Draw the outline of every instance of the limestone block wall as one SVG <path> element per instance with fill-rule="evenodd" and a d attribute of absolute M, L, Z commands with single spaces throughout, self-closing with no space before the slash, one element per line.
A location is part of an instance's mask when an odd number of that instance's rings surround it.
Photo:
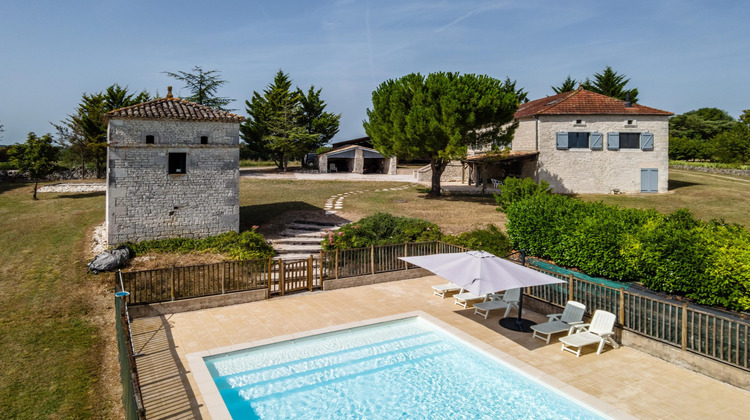
<path fill-rule="evenodd" d="M 460 161 L 451 161 L 446 167 L 444 171 L 441 175 L 441 182 L 462 182 L 463 166 Z M 431 183 L 432 172 L 431 167 L 429 164 L 419 169 L 414 171 L 414 177 L 416 182 Z"/>
<path fill-rule="evenodd" d="M 622 116 L 612 115 L 590 116 L 572 116 L 568 115 L 554 116 L 539 116 L 539 154 L 536 175 L 536 180 L 546 180 L 558 193 L 611 193 L 615 189 L 625 193 L 637 193 L 641 191 L 641 169 L 658 169 L 658 193 L 666 192 L 668 188 L 668 116 Z M 597 132 L 603 134 L 603 150 L 578 149 L 558 150 L 556 133 L 561 131 L 570 132 Z M 649 132 L 654 134 L 654 149 L 649 151 L 638 149 L 607 150 L 608 132 L 631 133 Z M 521 122 L 513 142 L 514 150 L 535 150 L 527 148 L 535 143 L 535 132 L 532 118 Z M 576 119 L 583 121 L 576 125 Z M 633 124 L 626 124 L 629 119 Z"/>
<path fill-rule="evenodd" d="M 239 229 L 239 160 L 238 123 L 155 120 L 111 120 L 109 124 L 106 213 L 109 245 L 116 245 L 124 242 L 177 237 L 199 238 Z M 168 174 L 169 153 L 185 153 L 185 173 Z M 146 135 L 154 137 L 154 144 L 146 144 Z M 207 144 L 201 144 L 201 137 L 207 137 Z"/>
<path fill-rule="evenodd" d="M 511 149 L 515 151 L 535 151 L 537 146 L 536 143 L 536 120 L 532 117 L 519 120 L 519 125 L 514 134 Z"/>

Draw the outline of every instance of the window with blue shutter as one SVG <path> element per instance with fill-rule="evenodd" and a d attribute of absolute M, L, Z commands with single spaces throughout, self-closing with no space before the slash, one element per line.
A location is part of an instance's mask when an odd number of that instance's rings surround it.
<path fill-rule="evenodd" d="M 603 148 L 603 134 L 601 133 L 596 133 L 596 132 L 590 134 L 590 146 L 591 150 L 602 150 Z"/>
<path fill-rule="evenodd" d="M 654 150 L 654 137 L 652 133 L 641 133 L 640 138 L 640 145 L 642 150 L 647 151 Z"/>
<path fill-rule="evenodd" d="M 566 132 L 557 132 L 557 149 L 562 150 L 564 150 L 568 149 L 568 133 Z"/>
<path fill-rule="evenodd" d="M 620 147 L 619 142 L 619 133 L 615 132 L 611 132 L 607 134 L 608 138 L 607 140 L 608 144 L 608 150 L 619 150 Z"/>

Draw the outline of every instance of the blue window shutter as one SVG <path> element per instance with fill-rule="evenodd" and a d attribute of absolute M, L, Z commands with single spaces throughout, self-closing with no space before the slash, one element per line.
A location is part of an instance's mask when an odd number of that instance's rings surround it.
<path fill-rule="evenodd" d="M 619 133 L 617 132 L 612 132 L 608 133 L 608 150 L 619 150 Z"/>
<path fill-rule="evenodd" d="M 649 193 L 653 193 L 658 192 L 658 169 L 652 168 L 642 168 L 641 171 L 641 192 Z"/>
<path fill-rule="evenodd" d="M 652 133 L 648 133 L 644 132 L 645 133 L 641 133 L 640 138 L 641 149 L 644 150 L 653 150 L 654 148 L 654 138 Z"/>
<path fill-rule="evenodd" d="M 590 149 L 593 150 L 602 150 L 603 146 L 603 135 L 604 134 L 595 132 L 590 134 Z"/>
<path fill-rule="evenodd" d="M 564 150 L 568 149 L 568 133 L 566 132 L 557 132 L 557 149 L 562 150 Z"/>

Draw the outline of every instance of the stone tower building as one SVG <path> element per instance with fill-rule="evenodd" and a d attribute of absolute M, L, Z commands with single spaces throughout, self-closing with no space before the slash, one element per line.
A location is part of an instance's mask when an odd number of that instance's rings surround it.
<path fill-rule="evenodd" d="M 239 230 L 239 125 L 243 117 L 206 106 L 174 98 L 170 86 L 167 97 L 112 111 L 106 115 L 108 122 L 108 140 L 106 218 L 109 246 L 127 242 L 179 237 L 198 238 Z"/>

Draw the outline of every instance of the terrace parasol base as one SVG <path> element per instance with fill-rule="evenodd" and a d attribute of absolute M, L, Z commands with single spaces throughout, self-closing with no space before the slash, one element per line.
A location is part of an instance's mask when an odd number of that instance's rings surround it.
<path fill-rule="evenodd" d="M 537 323 L 530 320 L 515 318 L 516 317 L 500 318 L 499 325 L 507 329 L 522 332 L 531 332 L 530 326 L 535 325 Z"/>

